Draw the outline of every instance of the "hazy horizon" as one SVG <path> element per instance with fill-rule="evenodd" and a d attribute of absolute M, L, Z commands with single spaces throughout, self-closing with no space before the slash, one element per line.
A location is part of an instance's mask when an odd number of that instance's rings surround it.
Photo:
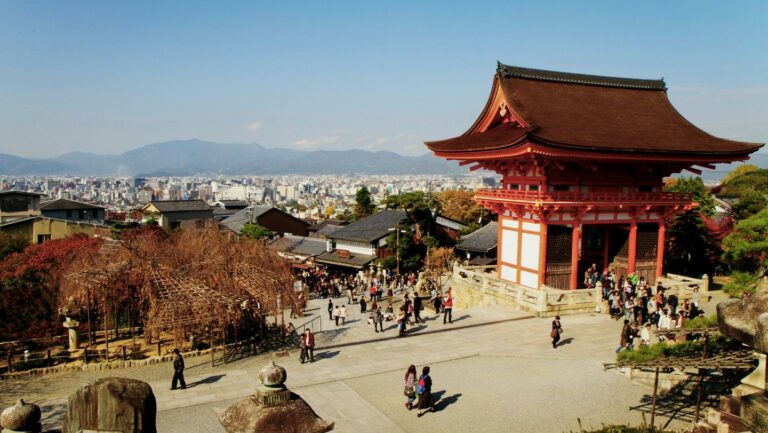
<path fill-rule="evenodd" d="M 227 143 L 259 144 L 268 148 L 389 151 L 414 157 L 428 152 L 422 142 L 452 137 L 468 130 L 486 103 L 497 61 L 513 65 L 581 73 L 666 80 L 670 100 L 687 119 L 710 134 L 734 140 L 768 142 L 768 29 L 768 2 L 706 3 L 689 1 L 636 3 L 597 1 L 579 3 L 447 2 L 364 4 L 358 2 L 236 3 L 180 2 L 16 1 L 0 2 L 0 81 L 0 153 L 33 158 L 48 158 L 75 151 L 108 155 L 118 154 L 149 144 L 190 139 Z"/>

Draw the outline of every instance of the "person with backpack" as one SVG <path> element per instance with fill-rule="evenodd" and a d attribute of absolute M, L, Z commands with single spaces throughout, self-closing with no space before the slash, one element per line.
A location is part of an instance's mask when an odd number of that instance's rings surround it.
<path fill-rule="evenodd" d="M 407 370 L 405 375 L 404 394 L 407 398 L 407 401 L 405 402 L 405 406 L 408 410 L 412 409 L 414 401 L 416 400 L 416 394 L 415 390 L 416 380 L 417 371 L 415 365 L 410 365 Z"/>
<path fill-rule="evenodd" d="M 432 380 L 429 375 L 430 371 L 429 365 L 422 368 L 422 373 L 418 380 L 416 388 L 416 394 L 418 399 L 417 404 L 418 411 L 417 416 L 421 417 L 427 412 L 434 410 L 431 397 Z"/>

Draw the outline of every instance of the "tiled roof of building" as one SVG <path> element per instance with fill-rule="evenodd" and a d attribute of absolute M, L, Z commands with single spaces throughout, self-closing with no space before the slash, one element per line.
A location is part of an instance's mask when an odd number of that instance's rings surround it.
<path fill-rule="evenodd" d="M 101 206 L 70 200 L 61 198 L 53 200 L 41 202 L 40 207 L 41 211 L 70 210 L 93 209 L 106 209 L 102 206 Z"/>
<path fill-rule="evenodd" d="M 455 230 L 461 230 L 467 227 L 465 224 L 443 216 L 438 214 L 435 219 L 435 224 L 443 226 Z"/>
<path fill-rule="evenodd" d="M 336 240 L 345 240 L 367 242 L 372 242 L 388 235 L 398 224 L 402 225 L 407 218 L 407 213 L 403 210 L 384 210 L 377 213 L 359 220 L 332 233 L 327 235 L 328 238 Z"/>
<path fill-rule="evenodd" d="M 456 245 L 456 249 L 475 252 L 487 252 L 497 247 L 498 239 L 498 227 L 497 222 L 490 222 L 481 228 L 463 237 L 460 243 Z"/>
<path fill-rule="evenodd" d="M 327 252 L 316 257 L 315 260 L 318 263 L 328 264 L 340 266 L 351 267 L 357 269 L 361 269 L 378 257 L 374 255 L 352 254 L 348 257 L 339 257 L 335 251 Z"/>
<path fill-rule="evenodd" d="M 331 234 L 343 228 L 345 226 L 340 225 L 336 225 L 328 224 L 316 231 L 316 235 L 323 237 L 327 237 Z"/>
<path fill-rule="evenodd" d="M 240 200 L 219 200 L 216 204 L 221 204 L 224 208 L 229 209 L 242 209 L 248 207 L 248 203 L 246 201 Z"/>
<path fill-rule="evenodd" d="M 499 64 L 494 81 L 494 87 L 490 101 L 499 94 L 505 106 L 504 113 L 509 112 L 522 126 L 514 122 L 495 126 L 483 132 L 475 132 L 474 127 L 459 137 L 426 143 L 427 147 L 436 152 L 448 152 L 487 151 L 511 148 L 528 141 L 558 148 L 588 151 L 649 153 L 688 155 L 697 154 L 732 156 L 748 155 L 763 145 L 718 138 L 699 129 L 682 116 L 669 101 L 664 81 L 609 77 L 522 68 Z M 496 114 L 500 107 L 487 105 L 481 117 Z"/>
<path fill-rule="evenodd" d="M 153 201 L 149 203 L 162 213 L 179 212 L 202 211 L 207 211 L 212 209 L 203 200 L 163 200 L 161 201 Z"/>
<path fill-rule="evenodd" d="M 270 247 L 282 252 L 313 257 L 320 255 L 326 252 L 326 241 L 320 239 L 307 237 L 297 236 L 287 234 L 271 243 L 270 242 Z"/>
<path fill-rule="evenodd" d="M 220 221 L 222 225 L 239 234 L 245 224 L 252 222 L 250 221 L 256 222 L 260 216 L 267 212 L 276 208 L 266 205 L 261 205 L 239 210 L 232 215 Z M 252 213 L 251 220 L 248 219 L 248 213 L 250 209 Z"/>
<path fill-rule="evenodd" d="M 3 190 L 5 191 L 0 191 L 0 196 L 5 195 L 10 195 L 14 194 L 21 195 L 42 196 L 46 195 L 42 193 L 33 192 L 29 192 L 14 190 Z"/>

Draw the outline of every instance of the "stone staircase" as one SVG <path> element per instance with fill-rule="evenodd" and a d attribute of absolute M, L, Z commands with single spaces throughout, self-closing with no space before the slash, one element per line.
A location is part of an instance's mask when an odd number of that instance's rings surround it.
<path fill-rule="evenodd" d="M 741 385 L 733 389 L 732 395 L 721 397 L 719 409 L 709 409 L 705 420 L 699 421 L 693 428 L 693 433 L 740 433 L 744 432 L 761 433 L 768 433 L 768 398 L 764 392 L 752 387 Z"/>

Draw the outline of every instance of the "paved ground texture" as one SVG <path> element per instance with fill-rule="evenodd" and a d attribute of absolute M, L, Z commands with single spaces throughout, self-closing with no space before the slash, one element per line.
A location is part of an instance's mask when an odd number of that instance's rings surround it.
<path fill-rule="evenodd" d="M 287 386 L 306 400 L 321 417 L 336 422 L 336 432 L 407 432 L 428 431 L 521 432 L 566 432 L 579 430 L 579 419 L 584 427 L 597 427 L 604 423 L 636 423 L 642 421 L 650 389 L 630 383 L 624 376 L 614 371 L 603 371 L 602 363 L 613 361 L 621 325 L 604 315 L 592 314 L 564 317 L 562 321 L 565 332 L 560 347 L 553 350 L 548 336 L 551 320 L 534 318 L 504 306 L 454 312 L 454 324 L 443 325 L 442 318 L 427 314 L 427 323 L 410 328 L 408 337 L 398 338 L 391 322 L 384 333 L 375 333 L 357 307 L 349 309 L 347 324 L 337 327 L 328 320 L 324 302 L 314 300 L 309 315 L 294 322 L 299 326 L 310 321 L 318 333 L 315 363 L 300 365 L 297 350 L 290 350 L 287 356 L 267 354 L 213 367 L 204 359 L 190 359 L 186 372 L 188 390 L 169 391 L 171 365 L 163 364 L 98 372 L 68 373 L 0 382 L 0 404 L 7 406 L 20 397 L 42 406 L 46 427 L 60 426 L 66 406 L 66 396 L 80 384 L 101 377 L 116 376 L 133 377 L 150 383 L 158 401 L 158 432 L 223 432 L 215 412 L 253 393 L 258 384 L 257 373 L 272 358 L 288 370 Z M 408 364 L 431 365 L 437 411 L 420 418 L 403 407 L 403 375 Z M 677 428 L 688 426 L 683 419 L 660 417 L 662 424 Z"/>

